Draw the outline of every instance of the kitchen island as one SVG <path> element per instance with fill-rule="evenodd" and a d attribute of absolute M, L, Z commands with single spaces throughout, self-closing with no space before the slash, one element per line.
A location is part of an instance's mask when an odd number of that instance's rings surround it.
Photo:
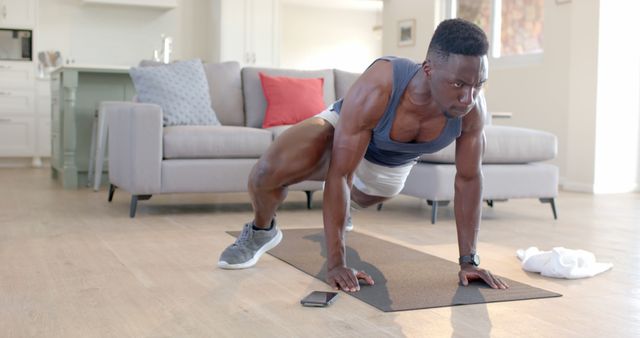
<path fill-rule="evenodd" d="M 52 177 L 60 181 L 64 189 L 75 189 L 86 186 L 88 178 L 89 161 L 93 126 L 100 101 L 130 101 L 136 93 L 128 71 L 130 67 L 122 66 L 88 65 L 72 64 L 56 68 L 52 73 L 52 116 L 51 127 L 52 149 L 51 159 Z"/>

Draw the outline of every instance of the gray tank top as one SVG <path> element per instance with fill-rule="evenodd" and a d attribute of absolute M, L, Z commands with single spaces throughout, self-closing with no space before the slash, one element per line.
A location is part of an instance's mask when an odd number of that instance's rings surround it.
<path fill-rule="evenodd" d="M 393 68 L 393 82 L 391 98 L 383 115 L 372 132 L 372 137 L 364 157 L 370 162 L 389 167 L 401 166 L 416 161 L 420 155 L 427 153 L 434 153 L 444 148 L 453 142 L 461 133 L 462 118 L 450 117 L 445 113 L 447 120 L 446 124 L 441 134 L 431 141 L 420 143 L 405 143 L 393 141 L 390 136 L 391 129 L 400 100 L 410 81 L 421 68 L 421 65 L 407 59 L 388 56 L 379 59 L 390 61 Z M 341 98 L 332 105 L 331 109 L 339 114 L 341 109 L 343 99 Z"/>

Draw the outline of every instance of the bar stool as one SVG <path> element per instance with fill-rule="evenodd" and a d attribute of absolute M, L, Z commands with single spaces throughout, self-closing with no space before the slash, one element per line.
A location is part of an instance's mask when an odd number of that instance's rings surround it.
<path fill-rule="evenodd" d="M 98 109 L 95 110 L 92 132 L 88 176 L 87 186 L 91 186 L 93 183 L 93 190 L 98 191 L 100 187 L 104 161 L 104 157 L 106 149 L 107 130 L 106 115 L 104 110 L 101 104 L 99 104 Z"/>

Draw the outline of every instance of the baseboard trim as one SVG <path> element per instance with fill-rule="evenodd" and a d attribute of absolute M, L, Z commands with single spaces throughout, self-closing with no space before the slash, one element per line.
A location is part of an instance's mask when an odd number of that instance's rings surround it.
<path fill-rule="evenodd" d="M 0 168 L 33 168 L 50 167 L 50 158 L 42 158 L 20 157 L 0 157 Z"/>
<path fill-rule="evenodd" d="M 560 184 L 559 185 L 561 190 L 569 191 L 574 192 L 590 193 L 594 193 L 594 188 L 593 184 L 585 183 L 581 182 L 569 181 L 565 179 L 561 178 L 560 180 Z"/>

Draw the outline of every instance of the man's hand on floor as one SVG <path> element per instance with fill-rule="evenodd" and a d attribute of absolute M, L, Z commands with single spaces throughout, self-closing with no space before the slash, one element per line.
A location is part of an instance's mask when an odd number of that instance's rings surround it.
<path fill-rule="evenodd" d="M 345 266 L 340 266 L 328 270 L 327 277 L 327 283 L 336 290 L 340 289 L 346 292 L 352 292 L 359 291 L 360 288 L 358 280 L 360 279 L 364 280 L 367 284 L 372 285 L 375 283 L 372 277 L 363 271 L 359 271 Z"/>
<path fill-rule="evenodd" d="M 459 276 L 460 283 L 465 286 L 466 286 L 472 281 L 481 279 L 492 288 L 497 289 L 507 289 L 510 287 L 506 283 L 501 280 L 496 276 L 492 275 L 490 271 L 483 269 L 477 267 L 469 264 L 463 264 L 460 269 Z"/>

